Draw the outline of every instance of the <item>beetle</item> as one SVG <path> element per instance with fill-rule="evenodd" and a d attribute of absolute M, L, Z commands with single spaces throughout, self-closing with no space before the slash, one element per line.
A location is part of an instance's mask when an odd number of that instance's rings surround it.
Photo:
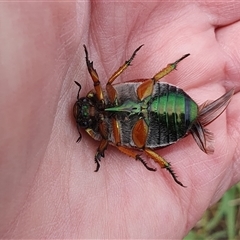
<path fill-rule="evenodd" d="M 161 168 L 165 168 L 172 176 L 176 183 L 181 186 L 185 187 L 178 179 L 169 162 L 159 155 L 154 150 L 168 146 L 191 134 L 199 147 L 202 151 L 208 154 L 213 152 L 213 148 L 209 144 L 214 135 L 208 130 L 205 127 L 220 115 L 225 109 L 234 93 L 233 89 L 229 91 L 213 102 L 208 101 L 199 106 L 189 95 L 180 88 L 165 82 L 158 81 L 174 70 L 180 62 L 191 54 L 186 54 L 174 62 L 169 64 L 151 78 L 147 79 L 138 79 L 117 84 L 113 84 L 117 78 L 130 64 L 139 50 L 143 45 L 139 46 L 133 53 L 129 59 L 109 78 L 105 88 L 102 87 L 97 72 L 93 66 L 93 62 L 89 60 L 88 53 L 86 46 L 84 45 L 86 64 L 94 85 L 94 88 L 84 97 L 80 97 L 81 84 L 75 82 L 78 87 L 77 100 L 74 105 L 73 110 L 73 114 L 76 121 L 79 137 L 77 140 L 78 143 L 82 137 L 80 130 L 82 128 L 94 139 L 100 142 L 99 146 L 95 155 L 96 168 L 95 172 L 99 171 L 101 159 L 109 143 L 125 154 L 141 162 L 149 171 L 156 171 L 156 169 L 149 167 L 142 157 L 140 153 L 144 153 L 149 157 L 159 164 Z"/>

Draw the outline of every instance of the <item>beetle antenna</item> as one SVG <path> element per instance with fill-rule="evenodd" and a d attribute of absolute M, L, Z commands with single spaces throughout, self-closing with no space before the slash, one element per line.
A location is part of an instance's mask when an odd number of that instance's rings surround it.
<path fill-rule="evenodd" d="M 78 125 L 77 124 L 77 128 L 78 130 L 79 136 L 76 142 L 79 143 L 81 141 L 82 137 L 80 130 Z"/>
<path fill-rule="evenodd" d="M 81 141 L 82 137 L 81 132 L 80 135 L 76 142 L 77 142 L 77 143 Z"/>
<path fill-rule="evenodd" d="M 79 84 L 77 81 L 74 81 L 75 83 L 79 88 L 77 96 L 77 100 L 79 100 L 79 96 L 81 88 L 80 82 Z"/>

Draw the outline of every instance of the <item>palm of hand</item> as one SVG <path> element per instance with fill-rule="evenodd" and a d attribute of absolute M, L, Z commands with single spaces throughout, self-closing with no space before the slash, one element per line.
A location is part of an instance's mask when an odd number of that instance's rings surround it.
<path fill-rule="evenodd" d="M 30 13 L 27 21 L 22 15 L 17 26 L 18 31 L 10 33 L 25 44 L 14 44 L 15 51 L 9 53 L 10 49 L 0 50 L 8 56 L 15 56 L 2 66 L 3 79 L 9 79 L 7 87 L 1 98 L 8 97 L 9 102 L 0 101 L 2 110 L 6 109 L 3 123 L 1 152 L 3 167 L 1 171 L 2 183 L 9 182 L 2 186 L 2 198 L 3 214 L 0 232 L 4 237 L 52 237 L 85 238 L 90 237 L 129 238 L 179 238 L 185 235 L 211 203 L 215 202 L 228 188 L 239 180 L 239 145 L 239 114 L 238 107 L 240 103 L 239 91 L 240 87 L 238 53 L 235 49 L 240 41 L 235 33 L 240 29 L 240 17 L 237 10 L 228 19 L 230 8 L 226 5 L 211 5 L 147 4 L 92 4 L 91 14 L 87 12 L 87 6 L 82 3 L 75 13 L 75 5 L 68 4 L 69 10 L 61 9 L 59 5 L 47 7 L 52 11 L 51 17 L 44 11 L 45 17 L 52 25 L 46 27 Z M 224 93 L 225 88 L 235 87 L 235 94 L 228 108 L 209 128 L 215 135 L 215 152 L 212 156 L 202 153 L 190 136 L 172 146 L 157 152 L 171 162 L 179 178 L 187 186 L 185 190 L 176 184 L 165 170 L 159 170 L 154 173 L 148 171 L 140 164 L 120 153 L 112 147 L 107 148 L 99 173 L 92 173 L 95 167 L 93 159 L 98 144 L 85 135 L 79 146 L 74 143 L 77 137 L 74 121 L 70 122 L 72 105 L 75 100 L 77 90 L 73 83 L 74 79 L 82 83 L 82 94 L 86 94 L 93 86 L 87 71 L 82 46 L 83 42 L 89 46 L 92 60 L 103 85 L 107 82 L 107 78 L 127 59 L 133 49 L 145 42 L 144 47 L 134 60 L 132 64 L 116 82 L 140 78 L 149 78 L 166 65 L 186 53 L 191 52 L 188 63 L 181 62 L 176 71 L 167 76 L 165 80 L 182 88 L 199 103 L 217 98 Z M 8 118 L 14 114 L 14 123 L 10 129 Z M 24 34 L 26 20 L 30 34 Z M 37 6 L 32 6 L 31 12 L 38 11 Z M 10 16 L 16 10 L 7 8 Z M 17 66 L 10 72 L 10 66 Z M 221 8 L 221 16 L 216 13 Z M 76 24 L 77 16 L 82 16 Z M 19 7 L 26 10 L 27 6 Z M 3 39 L 2 45 L 7 46 Z"/>

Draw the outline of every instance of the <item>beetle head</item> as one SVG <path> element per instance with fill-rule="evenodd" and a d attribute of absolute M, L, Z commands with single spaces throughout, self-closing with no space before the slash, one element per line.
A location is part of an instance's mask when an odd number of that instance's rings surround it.
<path fill-rule="evenodd" d="M 88 97 L 90 96 L 80 98 L 79 95 L 81 89 L 81 85 L 77 82 L 75 81 L 76 84 L 79 88 L 77 96 L 77 100 L 73 108 L 73 114 L 76 121 L 79 134 L 79 137 L 77 141 L 78 143 L 81 139 L 80 127 L 81 128 L 86 129 L 88 128 L 95 129 L 97 121 L 96 120 L 96 109 L 95 104 L 92 97 Z"/>
<path fill-rule="evenodd" d="M 91 111 L 93 107 L 90 99 L 89 99 L 85 97 L 81 97 L 83 98 L 79 98 L 74 105 L 73 110 L 73 114 L 78 126 L 85 129 L 87 128 L 91 128 L 93 124 L 94 116 L 92 116 Z"/>

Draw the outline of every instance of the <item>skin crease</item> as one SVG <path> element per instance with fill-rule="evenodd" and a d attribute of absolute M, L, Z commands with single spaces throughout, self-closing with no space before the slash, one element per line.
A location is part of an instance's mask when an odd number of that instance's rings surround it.
<path fill-rule="evenodd" d="M 94 2 L 44 3 L 1 3 L 0 12 L 0 85 L 1 136 L 0 141 L 0 238 L 141 238 L 182 239 L 201 217 L 205 210 L 222 196 L 226 190 L 240 180 L 240 132 L 239 128 L 240 116 L 239 110 L 240 100 L 240 54 L 239 50 L 240 34 L 240 3 L 217 3 L 204 1 L 204 3 L 98 3 Z M 186 53 L 192 54 L 178 65 L 178 70 L 171 73 L 163 80 L 182 88 L 200 104 L 207 100 L 215 100 L 231 88 L 235 87 L 235 93 L 226 111 L 208 127 L 215 134 L 214 147 L 216 152 L 212 155 L 207 155 L 201 151 L 190 135 L 172 146 L 156 151 L 170 162 L 179 179 L 188 188 L 183 188 L 176 184 L 168 172 L 159 168 L 156 172 L 147 171 L 142 164 L 126 156 L 110 145 L 102 160 L 99 172 L 95 173 L 94 155 L 98 144 L 82 131 L 83 139 L 79 144 L 74 143 L 79 138 L 72 114 L 72 107 L 76 99 L 78 87 L 73 82 L 78 81 L 82 86 L 81 97 L 94 87 L 85 63 L 83 44 L 87 45 L 90 60 L 94 61 L 94 67 L 97 71 L 103 86 L 111 75 L 132 53 L 139 45 L 144 44 L 143 48 L 138 52 L 131 65 L 115 82 L 120 82 L 140 78 L 149 78 L 169 63 L 173 62 Z M 150 166 L 158 166 L 151 160 L 144 157 Z"/>

